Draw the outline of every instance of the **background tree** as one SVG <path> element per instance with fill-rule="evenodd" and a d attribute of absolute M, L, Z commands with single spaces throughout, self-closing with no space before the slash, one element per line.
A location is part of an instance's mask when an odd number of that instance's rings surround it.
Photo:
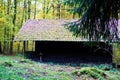
<path fill-rule="evenodd" d="M 60 1 L 58 0 L 57 5 L 57 13 L 58 19 L 60 19 L 60 15 L 61 7 Z"/>
<path fill-rule="evenodd" d="M 17 0 L 14 0 L 14 5 L 13 3 L 14 8 L 13 19 L 13 23 L 14 27 L 12 29 L 12 36 L 11 34 L 12 39 L 10 45 L 10 53 L 13 53 L 13 42 L 15 29 L 16 24 L 16 20 L 17 8 Z"/>
<path fill-rule="evenodd" d="M 32 18 L 31 17 L 31 0 L 28 0 L 28 19 Z"/>
<path fill-rule="evenodd" d="M 45 17 L 46 13 L 45 15 L 45 9 L 46 7 L 45 6 L 46 0 L 44 0 L 43 5 L 43 19 L 45 19 L 46 15 Z"/>
<path fill-rule="evenodd" d="M 4 5 L 3 0 L 1 0 L 0 5 L 0 34 L 4 34 L 2 32 L 3 28 L 2 25 L 3 27 L 4 15 L 4 7 L 3 3 Z M 1 35 L 0 38 L 0 54 L 2 51 L 2 40 L 3 42 L 2 38 L 3 40 L 3 35 Z"/>
<path fill-rule="evenodd" d="M 36 12 L 37 0 L 35 0 L 35 4 L 34 15 L 34 19 L 36 19 Z"/>
<path fill-rule="evenodd" d="M 71 6 L 76 5 L 74 4 L 80 5 L 74 9 L 74 12 L 78 13 L 81 18 L 76 22 L 75 23 L 71 23 L 71 26 L 68 27 L 70 30 L 74 32 L 76 36 L 80 36 L 79 35 L 90 40 L 110 40 L 108 41 L 118 39 L 118 32 L 117 28 L 118 22 L 118 14 L 120 10 L 120 0 L 113 0 L 115 1 L 111 0 L 67 0 L 65 3 Z"/>
<path fill-rule="evenodd" d="M 14 0 L 14 11 L 13 22 L 14 26 L 16 21 L 17 7 L 17 0 Z"/>

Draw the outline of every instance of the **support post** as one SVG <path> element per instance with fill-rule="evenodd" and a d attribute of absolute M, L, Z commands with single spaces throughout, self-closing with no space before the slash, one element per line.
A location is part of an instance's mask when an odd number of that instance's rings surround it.
<path fill-rule="evenodd" d="M 43 55 L 40 51 L 39 55 L 40 59 L 39 59 L 41 63 L 42 61 L 42 57 Z"/>
<path fill-rule="evenodd" d="M 26 52 L 25 45 L 25 41 L 23 41 L 23 55 L 25 59 L 25 50 Z"/>

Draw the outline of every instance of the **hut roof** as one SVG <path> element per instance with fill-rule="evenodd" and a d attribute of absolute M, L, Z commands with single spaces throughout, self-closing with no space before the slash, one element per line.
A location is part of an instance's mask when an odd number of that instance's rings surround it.
<path fill-rule="evenodd" d="M 65 24 L 68 24 L 66 23 L 77 21 L 75 20 L 61 20 L 63 19 L 59 20 L 52 20 L 44 19 L 41 19 L 37 20 L 27 20 L 20 30 L 18 34 L 15 36 L 14 40 L 17 41 L 21 41 L 32 40 L 36 41 L 45 40 L 60 41 L 78 41 L 82 39 L 79 38 L 75 38 L 77 37 L 73 36 L 73 33 L 69 31 L 69 30 L 65 28 Z"/>
<path fill-rule="evenodd" d="M 120 39 L 120 18 L 118 21 L 118 27 L 119 37 Z"/>
<path fill-rule="evenodd" d="M 17 41 L 22 41 L 31 40 L 38 41 L 47 40 L 51 41 L 49 40 L 54 41 L 87 41 L 87 39 L 77 38 L 73 35 L 73 33 L 69 31 L 69 30 L 65 28 L 65 24 L 68 24 L 66 23 L 77 21 L 75 20 L 62 20 L 64 19 L 58 20 L 52 20 L 44 19 L 41 19 L 37 20 L 27 20 L 20 30 L 18 34 L 15 36 L 14 40 Z M 120 19 L 118 23 L 119 24 L 118 27 L 119 32 L 120 30 Z"/>

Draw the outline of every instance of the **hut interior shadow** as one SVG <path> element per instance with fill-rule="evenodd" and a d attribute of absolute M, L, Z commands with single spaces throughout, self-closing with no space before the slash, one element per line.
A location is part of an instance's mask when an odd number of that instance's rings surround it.
<path fill-rule="evenodd" d="M 107 44 L 108 43 L 100 42 L 99 41 L 99 45 L 94 46 L 90 47 L 92 46 L 86 46 L 84 43 L 86 42 L 82 42 L 66 41 L 36 41 L 35 48 L 34 57 L 33 57 L 34 59 L 39 61 L 41 55 L 42 57 L 42 62 L 50 62 L 65 63 L 112 63 L 112 46 Z M 103 49 L 107 47 L 109 47 L 108 51 L 106 51 Z M 98 42 L 92 42 L 92 44 L 96 43 Z M 102 48 L 98 49 L 98 46 Z"/>

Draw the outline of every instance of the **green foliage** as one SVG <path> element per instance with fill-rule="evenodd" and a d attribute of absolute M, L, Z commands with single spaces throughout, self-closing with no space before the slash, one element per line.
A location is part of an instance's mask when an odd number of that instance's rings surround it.
<path fill-rule="evenodd" d="M 3 80 L 25 80 L 25 79 L 21 77 L 14 72 L 7 68 L 3 66 L 0 66 L 0 79 Z"/>
<path fill-rule="evenodd" d="M 82 18 L 76 22 L 72 23 L 68 27 L 69 30 L 75 32 L 73 33 L 77 36 L 79 36 L 79 34 L 84 38 L 86 38 L 90 40 L 97 40 L 97 41 L 102 39 L 103 40 L 114 40 L 118 39 L 118 31 L 114 29 L 117 29 L 118 19 L 118 14 L 120 10 L 120 1 L 116 0 L 112 1 L 112 0 L 83 0 L 66 0 L 66 3 L 71 6 L 75 5 L 75 4 L 79 6 L 73 10 L 75 11 L 73 12 L 77 13 L 82 16 Z"/>
<path fill-rule="evenodd" d="M 48 63 L 41 63 L 32 61 L 27 59 L 23 59 L 23 57 L 21 56 L 6 56 L 0 55 L 0 79 L 3 80 L 17 80 L 15 79 L 20 80 L 89 80 L 87 79 L 96 80 L 94 79 L 103 80 L 118 80 L 120 79 L 119 74 L 120 76 L 120 70 L 113 68 L 108 65 L 104 64 L 105 65 L 94 65 L 96 64 L 92 65 L 88 64 L 78 66 L 78 65 L 76 66 L 72 64 L 64 64 L 60 65 L 62 64 Z M 11 64 L 14 65 L 10 67 L 8 66 L 4 66 L 3 63 Z M 110 67 L 110 69 L 111 70 L 107 71 L 103 69 L 107 67 Z M 24 63 L 21 63 L 21 61 L 24 61 Z M 59 70 L 63 69 L 62 72 Z M 32 62 L 32 64 L 30 63 L 28 62 Z M 88 67 L 85 67 L 86 66 Z"/>
<path fill-rule="evenodd" d="M 12 62 L 4 62 L 3 65 L 7 67 L 12 67 L 13 66 Z"/>
<path fill-rule="evenodd" d="M 77 76 L 86 75 L 95 79 L 103 80 L 107 75 L 104 73 L 104 71 L 94 68 L 84 67 L 86 68 L 82 68 L 78 71 L 74 71 L 72 74 Z"/>
<path fill-rule="evenodd" d="M 112 69 L 112 65 L 104 64 L 102 64 L 97 67 L 98 68 L 106 71 L 110 71 Z"/>

